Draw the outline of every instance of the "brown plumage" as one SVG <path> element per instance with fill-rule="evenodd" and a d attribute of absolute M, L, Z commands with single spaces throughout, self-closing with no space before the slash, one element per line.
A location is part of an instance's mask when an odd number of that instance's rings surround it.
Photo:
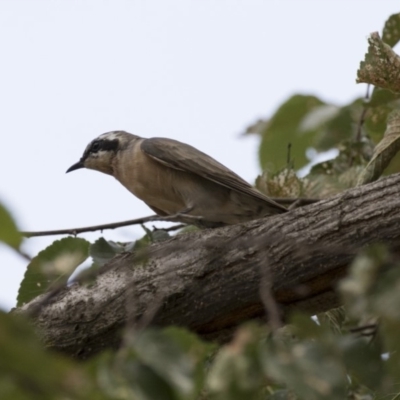
<path fill-rule="evenodd" d="M 67 172 L 84 167 L 112 175 L 132 193 L 143 201 L 159 215 L 175 215 L 177 221 L 194 224 L 203 227 L 215 227 L 243 222 L 285 212 L 286 208 L 258 191 L 232 171 L 209 156 L 193 147 L 175 140 L 163 138 L 145 139 L 120 130 L 101 135 L 88 145 L 80 161 L 69 168 Z M 201 218 L 191 218 L 187 215 Z"/>

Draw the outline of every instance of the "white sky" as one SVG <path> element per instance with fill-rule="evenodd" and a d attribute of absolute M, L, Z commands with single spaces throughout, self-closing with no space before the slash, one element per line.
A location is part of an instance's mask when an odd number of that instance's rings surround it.
<path fill-rule="evenodd" d="M 129 219 L 152 214 L 151 210 L 110 177 L 93 171 L 82 170 L 66 175 L 65 170 L 79 159 L 87 143 L 100 134 L 110 130 L 123 129 L 145 137 L 166 136 L 190 143 L 214 157 L 252 183 L 259 171 L 256 154 L 258 141 L 256 137 L 239 137 L 240 133 L 257 118 L 270 115 L 280 103 L 295 92 L 312 93 L 339 105 L 365 93 L 365 86 L 355 84 L 356 70 L 366 51 L 368 33 L 381 29 L 389 14 L 400 12 L 400 3 L 393 0 L 275 1 L 229 0 L 77 1 L 1 0 L 0 5 L 0 102 L 1 116 L 0 199 L 13 213 L 22 230 L 43 230 L 84 226 Z M 0 245 L 0 307 L 8 309 L 14 305 L 19 285 L 26 268 L 26 261 Z M 138 226 L 103 233 L 106 239 L 133 240 L 144 233 Z M 56 237 L 25 240 L 24 249 L 32 256 L 53 241 Z M 82 235 L 93 241 L 99 234 Z"/>

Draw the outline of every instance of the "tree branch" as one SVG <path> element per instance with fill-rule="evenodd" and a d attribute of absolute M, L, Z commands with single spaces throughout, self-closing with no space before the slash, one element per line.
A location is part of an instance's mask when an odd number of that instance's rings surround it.
<path fill-rule="evenodd" d="M 44 231 L 20 231 L 21 235 L 28 238 L 33 237 L 45 236 L 62 235 L 77 235 L 81 233 L 97 231 L 102 231 L 108 229 L 113 229 L 126 226 L 137 225 L 143 224 L 148 222 L 161 221 L 172 222 L 176 222 L 173 217 L 164 217 L 156 215 L 151 215 L 153 216 L 144 217 L 136 219 L 112 223 L 78 228 L 73 228 L 56 230 Z M 173 230 L 182 228 L 184 225 L 180 224 L 166 229 L 164 230 Z"/>
<path fill-rule="evenodd" d="M 95 282 L 89 285 L 74 284 L 59 291 L 51 300 L 38 310 L 34 322 L 44 341 L 48 346 L 78 358 L 86 358 L 105 348 L 116 348 L 120 342 L 120 332 L 128 318 L 139 326 L 150 324 L 157 326 L 175 325 L 187 327 L 208 339 L 226 339 L 238 324 L 249 319 L 262 318 L 273 309 L 264 306 L 261 296 L 262 268 L 268 268 L 268 289 L 272 292 L 274 303 L 267 292 L 269 304 L 276 304 L 283 319 L 289 311 L 295 309 L 316 313 L 338 306 L 340 302 L 334 292 L 334 287 L 357 252 L 366 245 L 375 242 L 384 242 L 396 249 L 400 249 L 400 173 L 365 186 L 354 188 L 334 197 L 306 207 L 296 209 L 285 214 L 234 226 L 211 230 L 204 230 L 176 236 L 167 241 L 151 245 L 145 262 L 134 254 L 127 253 L 115 257 L 100 273 Z M 41 301 L 42 295 L 17 311 L 26 314 Z"/>
<path fill-rule="evenodd" d="M 33 237 L 45 236 L 64 235 L 73 235 L 75 236 L 81 233 L 97 231 L 102 231 L 108 229 L 116 229 L 116 228 L 134 225 L 140 225 L 149 222 L 161 221 L 178 223 L 177 215 L 166 216 L 152 215 L 151 216 L 130 220 L 98 225 L 92 226 L 44 231 L 20 231 L 21 235 L 28 238 Z M 290 208 L 294 208 L 314 203 L 319 201 L 319 199 L 303 198 L 273 198 L 273 200 L 281 204 Z M 181 224 L 162 229 L 166 231 L 174 231 L 183 228 L 187 224 Z M 189 220 L 191 219 L 194 221 L 202 218 L 190 215 L 185 215 L 185 218 Z"/>

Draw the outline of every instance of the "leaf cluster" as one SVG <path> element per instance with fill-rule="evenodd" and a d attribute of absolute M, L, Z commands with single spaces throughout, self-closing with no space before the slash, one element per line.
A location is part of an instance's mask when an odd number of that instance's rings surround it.
<path fill-rule="evenodd" d="M 369 96 L 370 86 L 365 97 L 355 99 L 347 104 L 339 105 L 330 103 L 313 95 L 295 94 L 278 107 L 275 113 L 269 119 L 261 119 L 246 129 L 245 134 L 258 134 L 261 140 L 259 151 L 260 164 L 264 172 L 256 181 L 256 186 L 263 192 L 272 196 L 282 197 L 297 196 L 323 198 L 357 185 L 368 183 L 377 179 L 383 174 L 390 174 L 400 171 L 399 141 L 400 133 L 400 115 L 398 111 L 400 103 L 400 90 L 398 86 L 399 56 L 391 49 L 400 39 L 400 14 L 393 14 L 386 23 L 383 30 L 383 40 L 376 32 L 370 35 L 368 52 L 357 73 L 358 77 L 357 81 L 376 85 Z M 328 150 L 336 149 L 337 156 L 328 162 L 322 161 L 310 170 L 310 160 L 308 154 L 312 153 L 314 158 Z M 297 174 L 291 174 L 289 170 L 294 170 Z M 296 178 L 299 173 L 304 179 Z"/>
<path fill-rule="evenodd" d="M 339 291 L 343 299 L 344 307 L 313 317 L 296 313 L 291 316 L 286 326 L 273 332 L 265 325 L 247 324 L 238 329 L 232 341 L 220 347 L 203 341 L 185 329 L 171 327 L 162 330 L 148 329 L 138 332 L 127 326 L 124 332 L 124 345 L 116 352 L 107 351 L 81 363 L 45 350 L 27 322 L 17 315 L 0 313 L 0 398 L 25 399 L 56 399 L 60 398 L 87 399 L 175 399 L 179 400 L 202 399 L 304 399 L 308 400 L 331 399 L 382 399 L 399 390 L 396 383 L 400 380 L 398 332 L 400 328 L 400 260 L 382 245 L 369 248 L 355 259 L 348 275 L 341 283 Z"/>

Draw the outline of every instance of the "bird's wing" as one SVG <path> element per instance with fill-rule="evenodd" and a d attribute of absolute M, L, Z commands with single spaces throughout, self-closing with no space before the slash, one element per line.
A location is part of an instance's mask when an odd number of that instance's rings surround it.
<path fill-rule="evenodd" d="M 262 200 L 283 211 L 287 210 L 286 208 L 255 189 L 248 183 L 232 171 L 211 157 L 191 146 L 172 139 L 162 138 L 151 138 L 144 140 L 141 144 L 141 150 L 146 154 L 158 162 L 171 168 L 195 174 L 235 191 L 240 192 L 252 197 Z"/>

